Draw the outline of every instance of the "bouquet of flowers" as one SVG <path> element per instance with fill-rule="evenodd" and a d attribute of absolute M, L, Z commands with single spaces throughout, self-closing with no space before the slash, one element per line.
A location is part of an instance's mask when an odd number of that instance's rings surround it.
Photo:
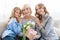
<path fill-rule="evenodd" d="M 22 40 L 26 40 L 26 35 L 28 38 L 32 35 L 30 34 L 36 35 L 37 33 L 37 32 L 33 30 L 33 28 L 35 24 L 34 22 L 29 21 L 24 25 L 23 26 L 23 35 L 24 33 L 23 38 Z"/>

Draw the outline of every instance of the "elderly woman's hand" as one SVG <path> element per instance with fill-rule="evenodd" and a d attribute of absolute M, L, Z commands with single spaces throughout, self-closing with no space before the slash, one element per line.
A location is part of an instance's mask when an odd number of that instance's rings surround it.
<path fill-rule="evenodd" d="M 35 35 L 33 39 L 38 39 L 40 36 L 39 35 Z"/>
<path fill-rule="evenodd" d="M 29 38 L 31 40 L 33 40 L 37 34 L 37 32 L 35 30 L 31 29 L 29 30 L 27 30 L 25 36 Z"/>

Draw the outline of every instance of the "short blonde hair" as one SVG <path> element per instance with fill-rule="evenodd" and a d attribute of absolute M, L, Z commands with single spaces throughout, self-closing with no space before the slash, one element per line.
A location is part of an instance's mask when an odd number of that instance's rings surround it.
<path fill-rule="evenodd" d="M 24 8 L 29 8 L 32 14 L 32 12 L 31 7 L 27 4 L 25 4 L 22 9 L 22 13 L 25 14 L 23 12 Z"/>

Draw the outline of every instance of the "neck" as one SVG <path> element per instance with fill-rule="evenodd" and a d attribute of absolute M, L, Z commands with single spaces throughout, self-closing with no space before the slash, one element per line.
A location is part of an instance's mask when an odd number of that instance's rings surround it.
<path fill-rule="evenodd" d="M 29 19 L 31 17 L 29 16 L 24 16 L 25 19 Z"/>

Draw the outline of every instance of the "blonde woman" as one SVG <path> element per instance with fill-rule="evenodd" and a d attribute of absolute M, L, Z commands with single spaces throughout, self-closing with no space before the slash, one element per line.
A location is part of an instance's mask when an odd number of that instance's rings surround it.
<path fill-rule="evenodd" d="M 53 28 L 54 26 L 54 22 L 52 17 L 50 16 L 49 15 L 49 14 L 45 6 L 43 5 L 45 4 L 39 3 L 41 4 L 37 4 L 35 8 L 36 12 L 36 14 L 35 14 L 38 19 L 39 19 L 38 23 L 40 24 L 36 25 L 36 29 L 37 27 L 36 32 L 37 30 L 39 34 L 41 34 L 40 38 L 37 40 L 58 40 L 58 37 L 56 33 Z"/>
<path fill-rule="evenodd" d="M 15 39 L 16 35 L 20 34 L 22 25 L 21 22 L 22 21 L 21 14 L 21 9 L 19 7 L 15 7 L 12 12 L 12 14 L 10 18 L 10 20 L 5 31 L 3 32 L 2 39 L 5 40 L 16 40 L 16 37 Z"/>

